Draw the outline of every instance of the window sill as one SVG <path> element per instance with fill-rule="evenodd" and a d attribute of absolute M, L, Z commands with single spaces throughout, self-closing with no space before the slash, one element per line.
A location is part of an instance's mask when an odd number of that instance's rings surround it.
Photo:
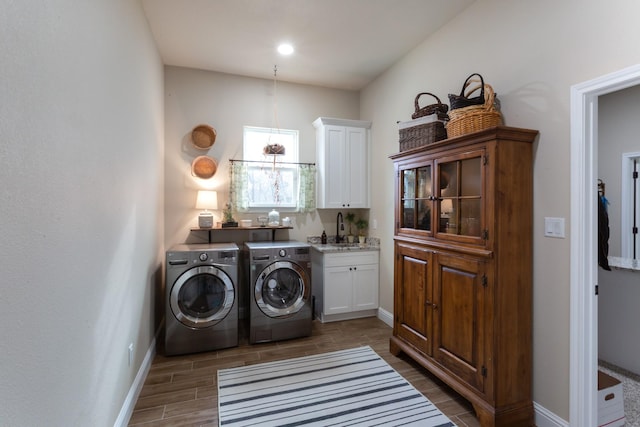
<path fill-rule="evenodd" d="M 624 258 L 618 257 L 608 257 L 609 266 L 614 269 L 631 271 L 640 272 L 640 264 L 639 260 L 635 259 Z"/>

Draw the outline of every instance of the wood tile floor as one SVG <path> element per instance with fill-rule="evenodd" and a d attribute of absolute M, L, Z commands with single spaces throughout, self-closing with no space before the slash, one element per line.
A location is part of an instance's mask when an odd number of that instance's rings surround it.
<path fill-rule="evenodd" d="M 368 344 L 397 371 L 430 400 L 457 425 L 463 427 L 479 426 L 471 405 L 444 384 L 406 356 L 396 357 L 389 353 L 389 339 L 393 330 L 377 318 L 367 318 L 323 324 L 315 320 L 311 337 L 273 343 L 249 345 L 245 339 L 235 348 L 190 355 L 165 357 L 160 349 L 153 362 L 149 373 L 135 407 L 129 426 L 218 426 L 216 377 L 218 369 L 240 366 L 351 348 Z"/>

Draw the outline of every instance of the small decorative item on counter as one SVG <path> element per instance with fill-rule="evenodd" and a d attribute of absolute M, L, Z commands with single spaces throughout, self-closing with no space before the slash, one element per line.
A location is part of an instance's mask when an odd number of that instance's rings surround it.
<path fill-rule="evenodd" d="M 327 244 L 327 236 L 325 230 L 323 230 L 321 237 L 321 244 Z"/>
<path fill-rule="evenodd" d="M 291 224 L 291 219 L 288 217 L 286 217 L 282 219 L 282 225 L 286 227 L 290 227 L 292 223 Z"/>
<path fill-rule="evenodd" d="M 268 225 L 271 226 L 279 226 L 280 224 L 280 216 L 279 212 L 274 209 L 268 214 Z"/>
<path fill-rule="evenodd" d="M 224 221 L 222 224 L 222 228 L 236 227 L 238 226 L 238 222 L 234 220 L 232 213 L 231 203 L 227 203 L 223 212 L 223 215 Z"/>
<path fill-rule="evenodd" d="M 242 219 L 244 220 L 240 220 L 240 223 L 243 228 L 247 228 L 252 226 L 252 220 L 250 219 Z"/>
<path fill-rule="evenodd" d="M 366 239 L 365 232 L 368 226 L 368 222 L 365 218 L 361 218 L 357 220 L 355 224 L 358 230 L 358 239 L 360 244 L 362 245 L 364 244 Z"/>
<path fill-rule="evenodd" d="M 256 219 L 258 219 L 258 222 L 261 227 L 265 227 L 268 223 L 268 217 L 263 215 L 264 216 L 260 216 Z"/>
<path fill-rule="evenodd" d="M 353 243 L 354 237 L 352 231 L 352 227 L 355 223 L 355 214 L 352 212 L 347 212 L 345 216 L 345 220 L 348 224 L 347 240 L 349 243 Z"/>

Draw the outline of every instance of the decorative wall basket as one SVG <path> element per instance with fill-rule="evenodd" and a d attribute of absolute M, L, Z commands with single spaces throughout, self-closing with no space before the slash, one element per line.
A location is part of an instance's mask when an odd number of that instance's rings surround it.
<path fill-rule="evenodd" d="M 212 147 L 215 142 L 217 134 L 214 128 L 210 126 L 206 125 L 198 125 L 192 130 L 191 135 L 192 144 L 193 144 L 195 148 L 202 150 L 207 150 Z"/>
<path fill-rule="evenodd" d="M 191 172 L 193 176 L 203 179 L 208 179 L 214 176 L 217 170 L 218 166 L 216 160 L 208 156 L 198 156 L 193 160 L 191 168 Z"/>

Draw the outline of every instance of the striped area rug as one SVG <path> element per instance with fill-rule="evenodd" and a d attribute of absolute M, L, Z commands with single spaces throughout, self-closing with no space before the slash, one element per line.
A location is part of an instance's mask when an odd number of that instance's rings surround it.
<path fill-rule="evenodd" d="M 218 371 L 218 403 L 220 426 L 323 426 L 398 426 L 447 427 L 455 425 L 428 400 L 369 347 L 365 346 L 352 349 Z"/>

